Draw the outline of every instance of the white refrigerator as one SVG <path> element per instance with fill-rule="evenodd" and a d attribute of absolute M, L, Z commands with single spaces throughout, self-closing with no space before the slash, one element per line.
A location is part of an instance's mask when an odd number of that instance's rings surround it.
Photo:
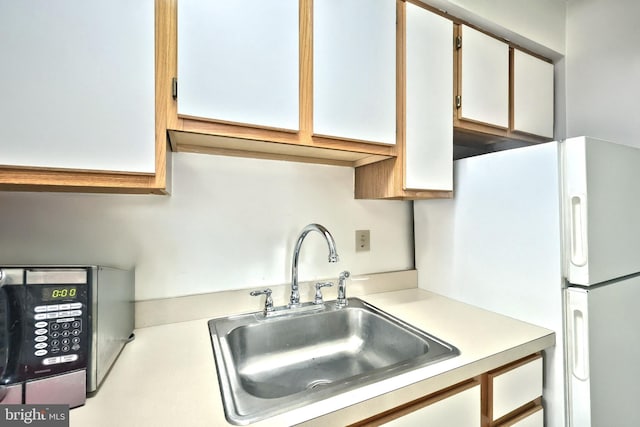
<path fill-rule="evenodd" d="M 454 199 L 414 201 L 416 263 L 420 287 L 446 296 L 554 330 L 556 334 L 556 346 L 545 352 L 545 375 L 544 386 L 545 426 L 604 427 L 640 426 L 640 149 L 585 137 L 580 137 L 457 160 L 454 165 Z"/>

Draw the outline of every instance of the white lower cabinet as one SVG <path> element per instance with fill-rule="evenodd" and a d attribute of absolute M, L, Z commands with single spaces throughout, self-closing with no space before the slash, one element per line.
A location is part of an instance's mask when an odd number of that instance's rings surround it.
<path fill-rule="evenodd" d="M 351 427 L 376 426 L 407 427 L 544 427 L 544 410 L 542 404 L 543 363 L 542 354 L 537 353 L 513 362 L 458 384 L 353 424 Z"/>
<path fill-rule="evenodd" d="M 543 380 L 542 375 L 543 369 L 542 360 L 542 356 L 538 355 L 531 358 L 524 359 L 520 362 L 488 373 L 488 385 L 489 395 L 491 396 L 489 408 L 491 421 L 497 421 L 501 418 L 507 416 L 530 402 L 534 401 L 542 396 L 543 388 Z"/>
<path fill-rule="evenodd" d="M 459 391 L 454 391 L 455 394 L 436 401 L 432 403 L 424 402 L 425 406 L 415 410 L 405 415 L 380 425 L 391 427 L 422 427 L 426 425 L 434 427 L 480 427 L 481 423 L 481 386 L 477 384 L 470 388 Z"/>

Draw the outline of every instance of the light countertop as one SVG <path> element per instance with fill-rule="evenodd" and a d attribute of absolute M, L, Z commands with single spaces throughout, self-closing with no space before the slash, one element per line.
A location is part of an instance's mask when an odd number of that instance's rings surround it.
<path fill-rule="evenodd" d="M 457 347 L 462 352 L 459 356 L 311 404 L 254 424 L 258 426 L 284 426 L 303 423 L 307 425 L 343 425 L 354 422 L 447 387 L 554 345 L 555 336 L 552 331 L 464 304 L 417 288 L 367 295 L 360 298 L 397 317 Z M 96 395 L 88 399 L 84 406 L 70 410 L 71 427 L 94 426 L 228 426 L 224 415 L 206 318 L 137 329 L 135 340 L 126 346 Z"/>

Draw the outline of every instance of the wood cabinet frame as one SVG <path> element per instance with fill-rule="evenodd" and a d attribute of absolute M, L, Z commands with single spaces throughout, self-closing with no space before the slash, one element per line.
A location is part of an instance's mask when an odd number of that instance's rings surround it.
<path fill-rule="evenodd" d="M 452 386 L 445 389 L 413 401 L 401 406 L 350 425 L 349 427 L 372 427 L 381 425 L 398 418 L 452 396 L 481 384 L 481 377 L 476 377 L 469 380 Z M 481 417 L 480 412 L 477 417 Z"/>
<path fill-rule="evenodd" d="M 518 368 L 542 357 L 542 353 L 536 353 L 489 372 L 483 376 L 482 399 L 483 427 L 495 427 L 509 425 L 526 417 L 542 409 L 542 398 L 541 396 L 506 414 L 499 418 L 494 420 L 493 409 L 493 378 Z"/>
<path fill-rule="evenodd" d="M 156 96 L 155 131 L 155 174 L 117 172 L 74 169 L 65 169 L 0 166 L 0 190 L 33 191 L 99 192 L 110 193 L 167 194 L 168 181 L 167 176 L 170 167 L 166 141 L 166 119 L 162 109 L 158 108 L 158 99 L 162 98 L 164 89 L 160 84 L 163 78 L 156 78 L 155 86 Z M 163 16 L 167 4 L 165 0 L 155 0 L 155 71 L 157 76 L 162 75 L 168 52 L 166 43 L 167 33 Z"/>
<path fill-rule="evenodd" d="M 233 123 L 207 118 L 198 118 L 178 115 L 177 104 L 170 90 L 162 92 L 158 105 L 164 109 L 171 147 L 175 151 L 193 152 L 246 157 L 287 160 L 348 166 L 359 166 L 396 156 L 396 147 L 372 142 L 323 137 L 313 134 L 313 0 L 299 0 L 299 59 L 299 131 L 295 132 L 272 128 L 264 128 L 249 124 Z M 160 14 L 161 25 L 167 29 L 166 37 L 163 41 L 166 46 L 166 58 L 163 72 L 158 74 L 158 84 L 165 88 L 172 88 L 172 79 L 177 76 L 177 0 L 156 0 L 164 4 Z M 179 75 L 178 77 L 178 97 L 179 95 Z"/>
<path fill-rule="evenodd" d="M 355 198 L 360 199 L 390 199 L 409 200 L 439 198 L 453 198 L 453 191 L 405 189 L 406 155 L 406 77 L 406 10 L 405 5 L 407 1 L 439 15 L 445 16 L 440 12 L 427 6 L 416 0 L 397 0 L 396 57 L 396 113 L 397 117 L 396 144 L 396 157 L 356 168 L 355 175 Z"/>
<path fill-rule="evenodd" d="M 527 144 L 547 142 L 553 139 L 513 130 L 514 108 L 514 47 L 546 62 L 553 63 L 550 60 L 521 47 L 515 45 L 505 40 L 500 40 L 509 46 L 509 126 L 505 128 L 485 123 L 463 118 L 456 102 L 457 96 L 461 96 L 464 103 L 464 97 L 461 92 L 462 64 L 462 48 L 454 47 L 454 96 L 452 103 L 454 122 L 454 140 L 457 144 L 475 147 L 499 142 L 516 141 Z M 461 25 L 466 25 L 487 35 L 497 39 L 497 37 L 463 21 L 454 19 L 454 40 L 461 36 Z"/>
<path fill-rule="evenodd" d="M 479 424 L 483 427 L 504 427 L 512 425 L 530 416 L 543 409 L 541 396 L 515 409 L 494 421 L 492 412 L 493 398 L 492 379 L 533 361 L 542 358 L 542 353 L 535 353 L 498 368 L 410 402 L 375 415 L 350 425 L 350 427 L 369 427 L 378 426 L 445 399 L 480 384 L 481 395 L 480 400 Z"/>

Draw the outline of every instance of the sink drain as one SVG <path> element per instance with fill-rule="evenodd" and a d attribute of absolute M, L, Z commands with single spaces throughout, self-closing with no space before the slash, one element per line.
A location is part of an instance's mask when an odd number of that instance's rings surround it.
<path fill-rule="evenodd" d="M 309 390 L 315 389 L 319 388 L 323 386 L 329 385 L 332 381 L 323 379 L 321 379 L 312 382 L 308 384 L 306 388 Z"/>

